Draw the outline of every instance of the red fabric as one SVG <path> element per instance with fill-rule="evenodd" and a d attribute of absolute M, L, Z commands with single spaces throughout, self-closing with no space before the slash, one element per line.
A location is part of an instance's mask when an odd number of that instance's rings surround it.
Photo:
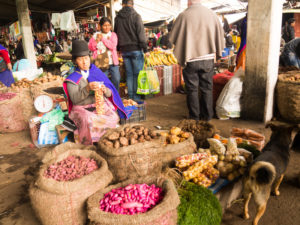
<path fill-rule="evenodd" d="M 227 83 L 234 75 L 234 73 L 232 73 L 227 70 L 222 73 L 217 74 L 213 76 L 213 97 L 214 109 L 216 105 L 216 101 L 218 100 L 218 98 L 224 87 Z"/>
<path fill-rule="evenodd" d="M 163 96 L 164 94 L 164 79 L 163 66 L 155 66 L 154 68 L 157 72 L 158 77 L 160 84 L 160 93 L 153 95 L 156 97 Z"/>
<path fill-rule="evenodd" d="M 179 64 L 175 64 L 174 66 L 173 64 L 173 73 L 172 78 L 173 80 L 172 85 L 173 93 L 176 93 L 177 91 L 180 87 L 181 86 L 182 72 L 181 66 Z"/>
<path fill-rule="evenodd" d="M 0 50 L 0 54 L 3 58 L 6 63 L 6 64 L 11 63 L 10 58 L 8 52 L 9 51 L 4 50 Z"/>

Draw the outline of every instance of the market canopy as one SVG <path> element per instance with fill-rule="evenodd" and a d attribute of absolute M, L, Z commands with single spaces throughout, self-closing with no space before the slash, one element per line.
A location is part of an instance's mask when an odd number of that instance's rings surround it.
<path fill-rule="evenodd" d="M 74 10 L 95 5 L 104 4 L 111 2 L 108 0 L 27 0 L 28 2 L 29 10 L 32 12 L 50 13 L 53 12 L 63 12 L 69 10 Z M 0 25 L 5 25 L 12 22 L 16 21 L 18 19 L 16 5 L 16 1 L 14 0 L 0 0 Z"/>

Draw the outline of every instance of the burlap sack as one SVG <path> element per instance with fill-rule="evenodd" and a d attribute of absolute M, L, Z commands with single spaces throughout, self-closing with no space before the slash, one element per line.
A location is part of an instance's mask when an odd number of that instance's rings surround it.
<path fill-rule="evenodd" d="M 0 88 L 0 93 L 6 93 L 10 92 L 12 93 L 16 93 L 16 97 L 19 99 L 21 108 L 21 112 L 23 113 L 24 120 L 26 123 L 26 128 L 29 128 L 28 120 L 29 122 L 29 120 L 32 116 L 37 114 L 37 112 L 34 107 L 34 103 L 32 98 L 30 88 L 2 88 L 1 90 Z"/>
<path fill-rule="evenodd" d="M 24 130 L 27 126 L 27 124 L 24 119 L 24 117 L 22 113 L 21 103 L 16 93 L 0 93 L 0 133 L 17 132 Z"/>
<path fill-rule="evenodd" d="M 44 91 L 45 90 L 52 87 L 62 87 L 63 85 L 63 81 L 61 80 L 56 80 L 54 81 L 45 83 L 37 85 L 32 85 L 30 89 L 33 100 L 34 99 L 40 95 L 47 95 L 51 97 L 54 100 L 58 98 L 62 98 L 62 96 L 57 94 L 50 94 Z"/>
<path fill-rule="evenodd" d="M 51 159 L 50 154 L 43 160 L 45 163 L 41 167 L 36 181 L 30 185 L 29 194 L 33 208 L 43 225 L 82 225 L 86 224 L 86 219 L 87 217 L 85 205 L 88 198 L 98 190 L 105 188 L 112 180 L 112 175 L 108 169 L 106 161 L 95 152 L 87 150 L 66 150 L 58 149 L 57 154 L 53 153 L 53 158 Z M 99 169 L 81 178 L 67 182 L 59 182 L 55 180 L 44 177 L 45 170 L 51 165 L 66 158 L 71 155 L 89 157 L 95 159 L 99 167 Z"/>
<path fill-rule="evenodd" d="M 155 175 L 161 173 L 162 169 L 162 161 L 159 155 L 160 149 L 162 145 L 159 139 L 131 145 L 117 149 L 106 146 L 102 141 L 104 139 L 110 135 L 111 133 L 116 131 L 119 132 L 127 127 L 133 127 L 138 125 L 133 123 L 132 125 L 128 125 L 122 126 L 116 129 L 112 129 L 107 132 L 100 140 L 98 144 L 98 153 L 107 161 L 109 168 L 112 173 L 114 177 L 113 181 L 114 183 L 123 181 L 128 179 L 133 178 Z"/>
<path fill-rule="evenodd" d="M 177 211 L 176 209 L 180 202 L 177 191 L 172 181 L 168 179 L 146 177 L 148 178 L 142 178 L 130 180 L 118 184 L 113 186 L 110 186 L 103 190 L 96 193 L 89 198 L 87 203 L 88 211 L 88 217 L 90 221 L 90 225 L 177 225 Z M 131 215 L 127 215 L 115 214 L 102 211 L 99 207 L 100 207 L 99 203 L 106 193 L 110 192 L 113 189 L 126 186 L 130 184 L 141 184 L 143 183 L 149 184 L 154 184 L 158 186 L 163 188 L 164 196 L 163 200 L 157 205 L 146 213 Z"/>
<path fill-rule="evenodd" d="M 169 144 L 162 147 L 160 152 L 159 156 L 162 160 L 163 164 L 163 167 L 171 167 L 175 166 L 175 162 L 176 158 L 182 156 L 182 155 L 186 155 L 194 153 L 197 151 L 197 147 L 194 141 L 193 135 L 190 132 L 190 137 L 186 140 L 177 144 Z M 158 131 L 161 132 L 169 132 L 167 131 Z"/>

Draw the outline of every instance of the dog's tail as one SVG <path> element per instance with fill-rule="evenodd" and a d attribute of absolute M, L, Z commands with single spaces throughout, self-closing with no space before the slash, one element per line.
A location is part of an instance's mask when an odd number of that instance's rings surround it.
<path fill-rule="evenodd" d="M 276 171 L 274 165 L 268 162 L 258 161 L 250 168 L 250 178 L 254 178 L 256 184 L 261 185 L 265 185 L 273 183 L 274 179 L 275 179 Z"/>

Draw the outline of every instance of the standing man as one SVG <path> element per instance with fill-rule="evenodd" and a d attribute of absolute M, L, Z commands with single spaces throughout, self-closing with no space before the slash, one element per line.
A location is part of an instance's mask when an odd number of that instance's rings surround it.
<path fill-rule="evenodd" d="M 211 120 L 214 114 L 213 107 L 213 99 L 212 94 L 214 69 L 214 63 L 215 57 L 220 58 L 225 45 L 224 34 L 223 28 L 216 14 L 209 9 L 201 5 L 201 0 L 189 0 L 187 9 L 179 15 L 174 24 L 170 36 L 170 40 L 175 46 L 174 53 L 180 65 L 184 67 L 183 74 L 187 92 L 187 104 L 189 112 L 189 118 L 197 120 Z M 201 96 L 199 100 L 198 92 L 199 86 L 201 91 Z"/>
<path fill-rule="evenodd" d="M 295 20 L 294 18 L 290 18 L 282 29 L 282 37 L 285 41 L 287 43 L 294 39 L 295 39 L 295 32 L 294 28 L 295 24 Z"/>
<path fill-rule="evenodd" d="M 133 8 L 134 3 L 133 0 L 122 0 L 122 8 L 115 19 L 115 26 L 114 30 L 118 37 L 118 50 L 121 51 L 125 66 L 127 78 L 128 94 L 130 99 L 136 100 L 140 100 L 140 96 L 136 94 L 137 90 L 137 80 L 139 72 L 143 69 L 144 61 L 144 57 L 143 52 L 147 53 L 147 45 L 144 27 L 141 17 Z"/>

